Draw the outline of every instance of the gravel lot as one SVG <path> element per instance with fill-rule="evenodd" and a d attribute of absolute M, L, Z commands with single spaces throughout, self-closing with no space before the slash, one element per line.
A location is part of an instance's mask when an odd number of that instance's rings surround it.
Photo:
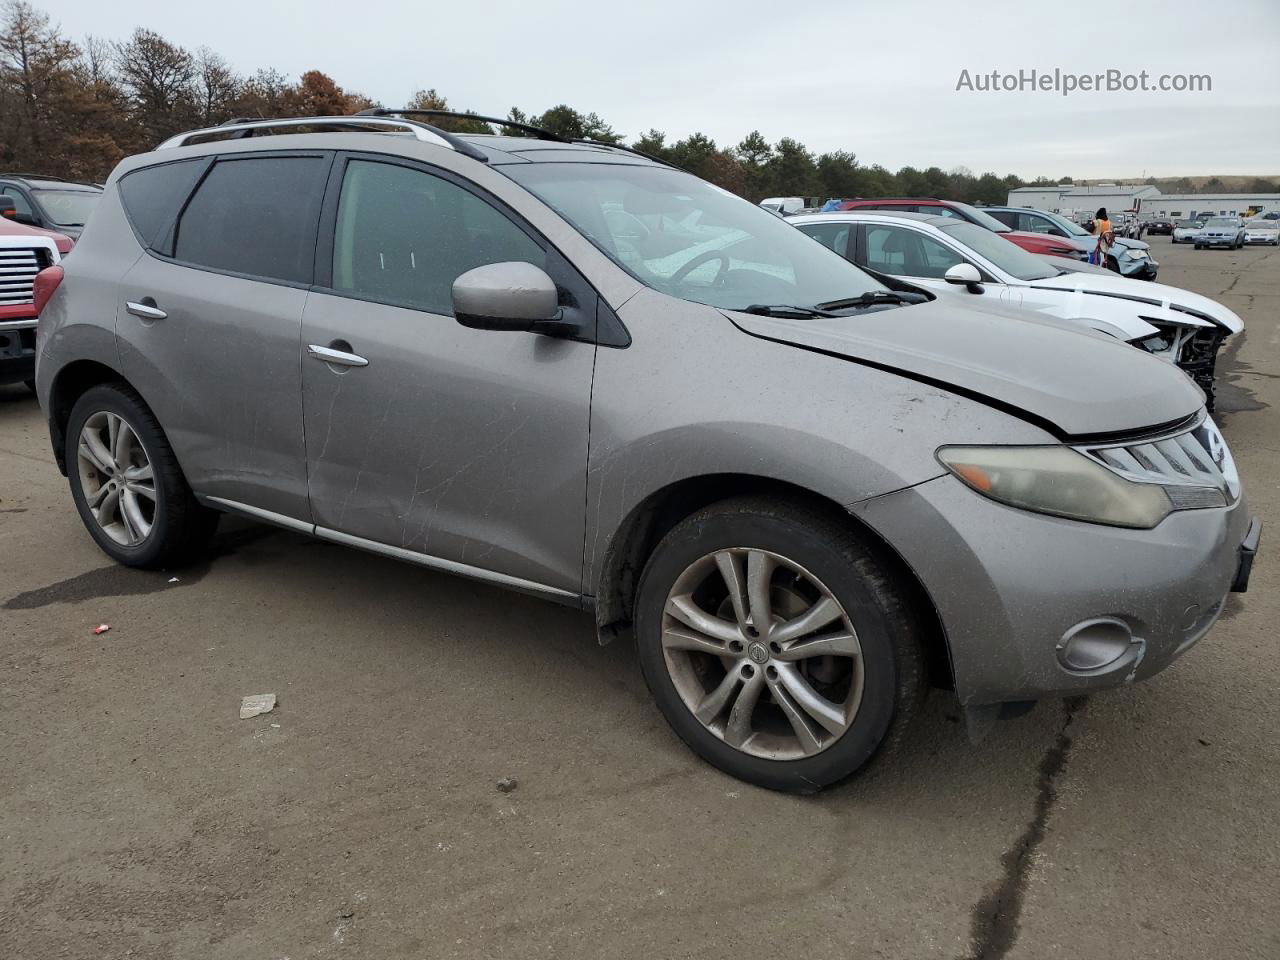
<path fill-rule="evenodd" d="M 1163 279 L 1225 301 L 1249 324 L 1221 366 L 1220 413 L 1254 509 L 1268 526 L 1252 584 L 1206 640 L 1153 682 L 1068 703 L 1046 702 L 972 747 L 947 696 L 934 696 L 899 764 L 811 799 L 776 795 L 734 782 L 702 764 L 675 739 L 650 703 L 629 645 L 597 646 L 585 614 L 236 520 L 224 523 L 212 561 L 172 577 L 111 566 L 83 530 L 52 459 L 41 412 L 22 388 L 0 388 L 0 956 L 30 958 L 586 957 L 802 957 L 813 954 L 897 958 L 1280 957 L 1280 671 L 1277 667 L 1280 490 L 1280 250 L 1198 251 L 1151 239 Z M 242 695 L 277 692 L 275 712 L 239 721 Z M 512 793 L 495 789 L 504 776 L 519 780 Z"/>

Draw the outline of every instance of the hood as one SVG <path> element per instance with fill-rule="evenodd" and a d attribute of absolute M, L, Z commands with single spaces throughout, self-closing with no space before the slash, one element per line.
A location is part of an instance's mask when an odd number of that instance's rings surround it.
<path fill-rule="evenodd" d="M 64 255 L 69 252 L 74 244 L 73 240 L 64 234 L 0 218 L 0 236 L 36 236 L 47 237 L 53 240 L 60 254 Z"/>
<path fill-rule="evenodd" d="M 1029 286 L 1046 289 L 1079 290 L 1092 294 L 1131 301 L 1139 314 L 1145 313 L 1144 307 L 1161 308 L 1172 312 L 1174 322 L 1211 321 L 1231 334 L 1240 333 L 1245 328 L 1242 319 L 1231 310 L 1207 297 L 1182 289 L 1159 283 L 1129 279 L 1107 271 L 1105 275 L 1092 271 L 1073 271 L 1062 275 L 1029 282 Z M 1160 313 L 1153 312 L 1148 315 L 1164 320 Z"/>
<path fill-rule="evenodd" d="M 1117 433 L 1135 433 L 1185 419 L 1201 410 L 1204 395 L 1179 368 L 1121 342 L 1089 332 L 1072 330 L 1028 312 L 1018 318 L 958 304 L 954 298 L 939 298 L 929 303 L 834 318 L 798 319 L 772 318 L 734 312 L 725 315 L 745 333 L 775 342 L 817 351 L 905 375 L 1010 411 L 1064 438 Z"/>
<path fill-rule="evenodd" d="M 1147 242 L 1116 236 L 1113 246 L 1131 250 L 1149 250 L 1150 248 Z"/>

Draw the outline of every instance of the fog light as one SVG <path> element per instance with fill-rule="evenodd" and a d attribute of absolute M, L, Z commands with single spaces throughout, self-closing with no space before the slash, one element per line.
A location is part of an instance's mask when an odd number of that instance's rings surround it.
<path fill-rule="evenodd" d="M 1056 648 L 1059 661 L 1066 670 L 1077 673 L 1091 673 L 1102 670 L 1115 664 L 1129 652 L 1133 638 L 1128 626 L 1121 621 L 1110 618 L 1098 618 L 1081 622 L 1066 632 Z"/>

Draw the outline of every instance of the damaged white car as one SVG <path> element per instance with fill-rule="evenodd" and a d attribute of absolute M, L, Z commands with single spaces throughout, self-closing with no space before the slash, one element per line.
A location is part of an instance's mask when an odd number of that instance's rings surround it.
<path fill-rule="evenodd" d="M 1125 279 L 1109 271 L 1081 268 L 1030 254 L 992 232 L 953 218 L 917 214 L 850 211 L 792 217 L 788 222 L 856 264 L 883 277 L 901 278 L 920 288 L 941 293 L 986 297 L 996 309 L 1029 310 L 1112 336 L 1178 365 L 1202 388 L 1212 409 L 1216 358 L 1225 339 L 1244 330 L 1244 323 L 1236 313 L 1207 297 L 1163 284 Z"/>

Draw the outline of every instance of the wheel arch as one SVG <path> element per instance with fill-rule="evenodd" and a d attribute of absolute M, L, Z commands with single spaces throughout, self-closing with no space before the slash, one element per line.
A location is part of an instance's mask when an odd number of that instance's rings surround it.
<path fill-rule="evenodd" d="M 56 461 L 62 475 L 67 476 L 67 466 L 65 452 L 66 427 L 76 401 L 90 388 L 105 383 L 119 383 L 137 392 L 121 373 L 108 365 L 95 360 L 81 359 L 69 363 L 58 371 L 51 384 L 47 412 L 52 446 Z"/>
<path fill-rule="evenodd" d="M 739 473 L 719 473 L 681 479 L 651 493 L 634 507 L 611 538 L 594 589 L 594 612 L 602 640 L 630 627 L 634 617 L 634 604 L 641 574 L 648 559 L 663 536 L 685 518 L 708 505 L 744 495 L 761 496 L 798 503 L 828 514 L 833 520 L 855 530 L 880 563 L 906 591 L 909 607 L 917 612 L 930 684 L 947 689 L 955 688 L 949 643 L 937 607 L 923 582 L 898 552 L 878 534 L 832 499 L 801 486 L 773 478 Z"/>

